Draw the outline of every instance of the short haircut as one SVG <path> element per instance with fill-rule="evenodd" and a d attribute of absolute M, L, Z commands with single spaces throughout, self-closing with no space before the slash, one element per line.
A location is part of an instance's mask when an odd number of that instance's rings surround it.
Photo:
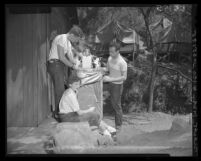
<path fill-rule="evenodd" d="M 80 78 L 79 78 L 75 75 L 72 73 L 68 80 L 68 83 L 71 84 L 75 82 L 78 82 L 78 80 L 80 84 Z"/>
<path fill-rule="evenodd" d="M 70 29 L 69 33 L 72 34 L 73 34 L 78 37 L 83 38 L 84 36 L 84 34 L 81 28 L 76 25 L 72 25 L 74 26 Z"/>
<path fill-rule="evenodd" d="M 116 51 L 120 50 L 121 46 L 121 44 L 117 42 L 112 42 L 109 44 L 109 48 L 114 47 L 115 47 Z"/>

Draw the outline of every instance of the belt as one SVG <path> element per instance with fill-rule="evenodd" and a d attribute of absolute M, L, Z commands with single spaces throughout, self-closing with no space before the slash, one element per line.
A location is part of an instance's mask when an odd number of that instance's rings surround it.
<path fill-rule="evenodd" d="M 46 62 L 51 63 L 63 63 L 61 64 L 65 65 L 61 60 L 57 59 L 51 59 Z"/>
<path fill-rule="evenodd" d="M 48 60 L 49 63 L 60 62 L 62 62 L 58 59 L 52 59 Z"/>
<path fill-rule="evenodd" d="M 60 116 L 65 116 L 63 115 L 70 117 L 76 116 L 79 115 L 75 112 L 70 112 L 68 113 L 59 113 Z"/>

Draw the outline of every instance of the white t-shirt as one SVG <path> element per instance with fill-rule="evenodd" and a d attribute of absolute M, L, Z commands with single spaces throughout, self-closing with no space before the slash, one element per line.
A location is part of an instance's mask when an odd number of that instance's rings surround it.
<path fill-rule="evenodd" d="M 110 72 L 109 76 L 116 78 L 122 76 L 122 72 L 128 71 L 127 70 L 127 64 L 125 60 L 123 59 L 121 55 L 119 55 L 117 59 L 113 60 L 111 56 L 108 58 L 107 67 L 108 65 L 109 74 Z M 123 82 L 124 81 L 120 81 L 118 82 L 113 82 L 111 83 L 118 84 L 122 84 Z"/>
<path fill-rule="evenodd" d="M 54 40 L 53 40 L 51 49 L 50 50 L 49 56 L 49 60 L 52 59 L 59 59 L 57 48 L 57 45 L 59 45 L 63 47 L 64 49 L 64 54 L 68 54 L 68 58 L 69 57 L 73 58 L 72 47 L 71 43 L 68 39 L 67 36 L 68 38 L 68 34 L 60 34 L 62 35 L 57 35 Z"/>
<path fill-rule="evenodd" d="M 61 98 L 59 105 L 59 112 L 60 110 L 59 114 L 60 113 L 66 114 L 70 112 L 75 112 L 80 110 L 79 105 L 77 98 L 77 96 L 75 92 L 70 88 L 65 91 L 64 92 Z"/>

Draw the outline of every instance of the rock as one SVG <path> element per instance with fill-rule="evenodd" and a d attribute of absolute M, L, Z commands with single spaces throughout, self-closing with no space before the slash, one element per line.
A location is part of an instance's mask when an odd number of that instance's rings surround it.
<path fill-rule="evenodd" d="M 97 146 L 109 146 L 114 145 L 114 143 L 113 139 L 109 136 L 100 134 L 98 130 L 94 130 L 96 131 L 93 131 L 94 138 L 96 138 Z"/>
<path fill-rule="evenodd" d="M 130 143 L 131 138 L 136 135 L 138 135 L 144 133 L 140 130 L 135 128 L 134 126 L 130 125 L 125 125 L 127 126 L 122 126 L 122 128 L 118 134 L 117 132 L 117 143 L 122 145 L 126 145 L 126 144 Z"/>
<path fill-rule="evenodd" d="M 171 134 L 184 133 L 192 130 L 192 126 L 188 123 L 190 122 L 185 119 L 179 118 L 181 117 L 178 117 L 174 118 L 174 119 L 172 123 L 172 125 L 170 129 L 170 133 L 168 134 Z"/>
<path fill-rule="evenodd" d="M 59 123 L 56 127 L 56 129 L 53 135 L 54 140 L 55 144 L 55 153 L 65 153 L 69 150 L 73 150 L 78 151 L 76 152 L 82 151 L 87 148 L 93 148 L 96 144 L 96 139 L 92 133 L 92 132 L 89 126 L 88 122 L 77 122 L 75 123 L 71 122 L 67 122 L 65 123 Z"/>

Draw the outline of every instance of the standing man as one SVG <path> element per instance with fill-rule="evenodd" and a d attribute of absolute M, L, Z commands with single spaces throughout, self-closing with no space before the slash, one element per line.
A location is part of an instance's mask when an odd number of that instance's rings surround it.
<path fill-rule="evenodd" d="M 55 111 L 53 111 L 53 116 L 56 120 L 58 118 L 59 106 L 59 102 L 63 93 L 65 90 L 65 81 L 66 77 L 68 77 L 65 73 L 65 67 L 75 68 L 72 49 L 73 49 L 73 45 L 79 44 L 79 42 L 80 38 L 84 36 L 84 35 L 81 29 L 77 26 L 73 26 L 67 34 L 65 34 L 57 35 L 53 41 L 52 44 L 49 55 L 49 58 L 47 64 L 47 69 L 52 79 L 54 87 L 55 99 Z"/>
<path fill-rule="evenodd" d="M 110 56 L 109 56 L 106 69 L 105 70 L 105 71 L 109 71 L 109 76 L 104 76 L 103 79 L 104 82 L 110 82 L 110 90 L 111 100 L 112 106 L 115 111 L 115 124 L 117 132 L 120 131 L 122 124 L 122 118 L 123 116 L 121 104 L 121 97 L 123 89 L 123 83 L 127 78 L 127 64 L 126 62 L 120 54 L 119 52 L 120 48 L 120 44 L 115 42 L 114 42 L 110 44 L 109 49 Z"/>

